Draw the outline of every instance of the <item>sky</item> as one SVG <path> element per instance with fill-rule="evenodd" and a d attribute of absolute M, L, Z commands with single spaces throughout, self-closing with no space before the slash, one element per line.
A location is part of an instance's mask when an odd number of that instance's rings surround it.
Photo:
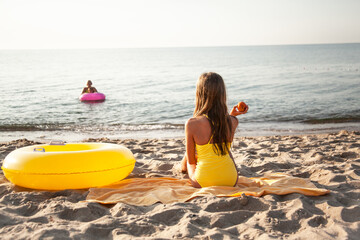
<path fill-rule="evenodd" d="M 301 44 L 334 43 L 360 43 L 360 0 L 0 0 L 0 49 L 61 49 L 84 48 L 128 48 L 161 47 L 216 46 L 264 45 Z"/>

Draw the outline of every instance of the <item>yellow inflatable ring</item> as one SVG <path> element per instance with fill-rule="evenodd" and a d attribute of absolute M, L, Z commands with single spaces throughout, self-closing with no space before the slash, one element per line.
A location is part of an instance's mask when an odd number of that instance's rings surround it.
<path fill-rule="evenodd" d="M 61 144 L 37 145 L 20 148 L 10 153 L 5 159 L 3 163 L 2 169 L 6 178 L 13 183 L 19 186 L 36 189 L 47 190 L 80 189 L 107 185 L 123 179 L 131 173 L 135 165 L 135 159 L 131 151 L 125 147 L 116 144 L 96 143 L 59 143 Z"/>

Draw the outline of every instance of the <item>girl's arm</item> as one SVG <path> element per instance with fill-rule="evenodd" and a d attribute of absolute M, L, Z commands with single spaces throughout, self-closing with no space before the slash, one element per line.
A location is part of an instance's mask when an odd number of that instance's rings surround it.
<path fill-rule="evenodd" d="M 185 129 L 186 149 L 187 169 L 189 177 L 191 182 L 194 187 L 201 187 L 195 178 L 196 161 L 195 154 L 195 150 L 194 131 L 194 125 L 191 119 L 186 123 Z"/>

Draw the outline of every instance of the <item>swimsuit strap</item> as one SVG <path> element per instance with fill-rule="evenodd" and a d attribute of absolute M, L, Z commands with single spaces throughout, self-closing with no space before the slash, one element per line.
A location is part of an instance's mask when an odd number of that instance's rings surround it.
<path fill-rule="evenodd" d="M 208 142 L 209 145 L 213 137 L 213 134 L 212 134 Z"/>
<path fill-rule="evenodd" d="M 212 134 L 207 144 L 211 144 L 210 143 L 212 139 L 214 134 Z M 212 120 L 207 116 L 209 115 L 205 114 L 203 115 L 210 121 Z"/>

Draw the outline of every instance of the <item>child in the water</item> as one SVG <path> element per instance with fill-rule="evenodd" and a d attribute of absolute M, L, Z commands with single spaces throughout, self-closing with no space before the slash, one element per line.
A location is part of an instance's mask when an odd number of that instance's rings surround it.
<path fill-rule="evenodd" d="M 87 87 L 84 88 L 82 92 L 82 94 L 87 93 L 96 93 L 97 91 L 98 90 L 94 87 L 92 87 L 92 82 L 93 81 L 89 80 L 87 82 Z"/>

